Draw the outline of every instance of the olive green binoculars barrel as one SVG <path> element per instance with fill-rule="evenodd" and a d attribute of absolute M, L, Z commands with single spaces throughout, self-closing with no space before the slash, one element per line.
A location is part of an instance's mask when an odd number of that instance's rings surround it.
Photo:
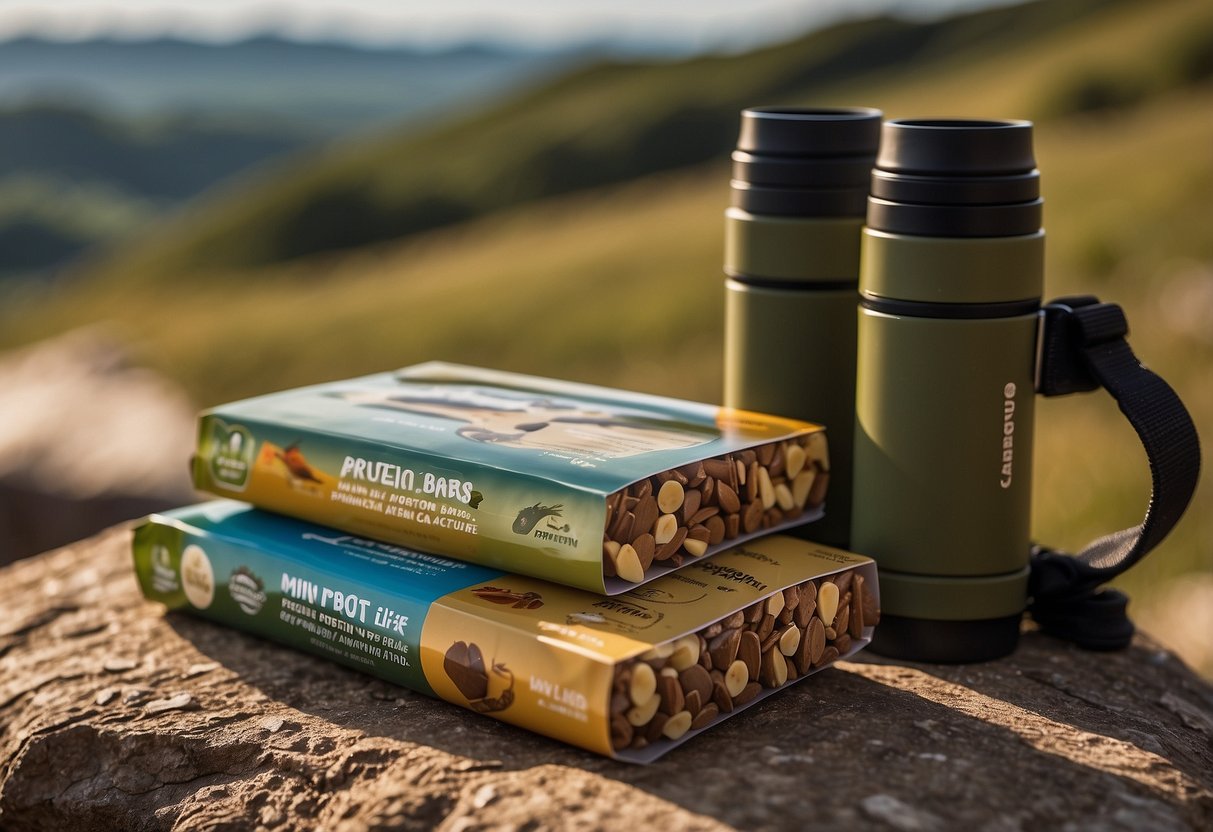
<path fill-rule="evenodd" d="M 807 109 L 749 108 L 742 113 L 739 141 L 733 157 L 732 200 L 726 212 L 725 274 L 726 300 L 724 405 L 731 407 L 773 413 L 825 424 L 831 456 L 827 493 L 825 518 L 802 529 L 803 537 L 846 548 L 850 526 L 852 428 L 854 423 L 855 321 L 860 241 L 870 175 L 880 135 L 881 112 L 869 108 Z"/>
<path fill-rule="evenodd" d="M 980 661 L 1009 653 L 1016 645 L 1027 592 L 1036 336 L 1043 283 L 1042 206 L 1029 122 L 904 120 L 886 122 L 872 179 L 861 257 L 851 547 L 877 558 L 884 614 L 871 649 L 891 656 L 926 661 Z"/>

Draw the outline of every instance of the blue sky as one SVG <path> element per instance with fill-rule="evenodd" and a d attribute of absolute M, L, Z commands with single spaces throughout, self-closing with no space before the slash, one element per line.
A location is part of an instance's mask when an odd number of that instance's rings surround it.
<path fill-rule="evenodd" d="M 1002 4 L 1009 0 L 444 0 L 440 2 L 385 2 L 378 0 L 32 0 L 0 0 L 0 38 L 34 34 L 70 40 L 102 35 L 144 37 L 168 34 L 203 40 L 228 40 L 269 32 L 306 40 L 344 40 L 373 45 L 404 43 L 438 45 L 474 39 L 554 45 L 590 39 L 660 42 L 684 49 L 741 48 L 781 38 L 849 16 L 862 16 L 890 8 L 912 15 L 934 15 L 965 8 Z"/>

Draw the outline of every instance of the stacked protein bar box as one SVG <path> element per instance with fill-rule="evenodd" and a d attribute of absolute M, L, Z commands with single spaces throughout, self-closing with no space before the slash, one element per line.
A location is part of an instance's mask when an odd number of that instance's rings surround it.
<path fill-rule="evenodd" d="M 830 470 L 825 434 L 820 426 L 751 412 L 448 364 L 430 363 L 388 373 L 272 394 L 216 408 L 201 416 L 192 476 L 200 489 L 228 498 L 151 516 L 134 534 L 134 560 L 141 588 L 150 599 L 347 665 L 495 718 L 619 759 L 645 763 L 726 717 L 866 646 L 880 615 L 876 568 L 870 559 L 777 533 L 821 517 Z"/>

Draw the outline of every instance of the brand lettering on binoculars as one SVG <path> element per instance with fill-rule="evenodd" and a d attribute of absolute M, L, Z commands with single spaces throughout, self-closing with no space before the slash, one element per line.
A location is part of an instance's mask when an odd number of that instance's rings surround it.
<path fill-rule="evenodd" d="M 1013 445 L 1015 426 L 1014 418 L 1016 387 L 1015 383 L 1007 383 L 1004 388 L 1002 459 L 1000 486 L 1004 489 L 1011 487 L 1013 476 Z"/>

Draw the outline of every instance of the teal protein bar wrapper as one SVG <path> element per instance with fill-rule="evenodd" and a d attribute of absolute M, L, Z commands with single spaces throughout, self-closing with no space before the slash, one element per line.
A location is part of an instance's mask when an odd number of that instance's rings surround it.
<path fill-rule="evenodd" d="M 170 607 L 319 656 L 470 710 L 598 753 L 644 763 L 866 645 L 880 616 L 876 566 L 871 559 L 781 535 L 769 535 L 693 563 L 625 594 L 609 597 L 376 541 L 222 500 L 154 515 L 136 529 L 133 545 L 134 570 L 145 597 Z"/>
<path fill-rule="evenodd" d="M 756 536 L 815 520 L 822 515 L 830 469 L 823 427 L 796 420 L 642 394 L 441 363 L 430 363 L 382 374 L 277 393 L 214 408 L 202 415 L 192 477 L 200 489 L 359 535 L 606 594 L 616 594 L 692 561 Z"/>

